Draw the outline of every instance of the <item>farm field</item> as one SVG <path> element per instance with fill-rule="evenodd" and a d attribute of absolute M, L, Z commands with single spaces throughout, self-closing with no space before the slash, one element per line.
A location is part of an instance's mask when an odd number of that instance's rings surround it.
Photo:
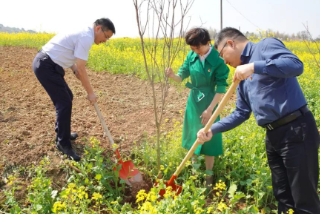
<path fill-rule="evenodd" d="M 32 61 L 37 52 L 36 48 L 6 47 L 1 47 L 0 61 L 4 62 L 1 67 L 1 112 L 0 116 L 1 122 L 1 131 L 0 135 L 1 147 L 1 157 L 14 164 L 29 164 L 33 161 L 39 161 L 39 158 L 51 151 L 55 135 L 54 129 L 55 113 L 54 107 L 49 97 L 34 75 L 32 69 Z M 104 72 L 97 73 L 89 70 L 89 73 L 92 84 L 99 98 L 98 104 L 112 133 L 117 143 L 122 141 L 121 146 L 124 151 L 130 149 L 134 141 L 140 141 L 145 134 L 150 135 L 154 135 L 153 114 L 153 110 L 152 103 L 150 99 L 150 89 L 147 82 L 130 75 L 114 75 Z M 72 122 L 72 131 L 76 131 L 80 137 L 98 137 L 101 142 L 101 146 L 108 148 L 109 144 L 107 140 L 102 138 L 103 132 L 102 127 L 96 114 L 93 108 L 86 99 L 86 94 L 80 83 L 69 69 L 66 73 L 66 79 L 74 95 L 73 113 Z M 172 93 L 170 93 L 170 104 L 167 109 L 166 116 L 169 120 L 176 119 L 182 122 L 182 117 L 179 111 L 184 109 L 185 102 L 187 97 L 186 90 L 183 95 L 179 94 L 172 89 Z"/>
<path fill-rule="evenodd" d="M 54 131 L 55 111 L 50 99 L 34 75 L 32 69 L 32 61 L 38 50 L 53 35 L 41 34 L 0 34 L 0 171 L 2 176 L 0 186 L 0 210 L 6 213 L 223 213 L 275 213 L 275 202 L 272 195 L 270 172 L 267 165 L 264 144 L 264 130 L 255 124 L 254 118 L 251 118 L 241 126 L 224 134 L 224 154 L 216 160 L 213 172 L 215 180 L 213 195 L 207 196 L 203 187 L 204 173 L 204 161 L 201 156 L 196 163 L 188 163 L 186 168 L 177 180 L 185 188 L 180 196 L 176 196 L 169 190 L 162 201 L 157 194 L 160 188 L 150 188 L 160 173 L 164 180 L 168 180 L 186 153 L 180 145 L 184 109 L 189 90 L 175 84 L 171 85 L 164 117 L 162 144 L 161 171 L 157 173 L 154 143 L 155 128 L 151 90 L 146 78 L 138 39 L 123 38 L 110 40 L 107 45 L 93 46 L 88 63 L 88 73 L 93 87 L 99 98 L 98 105 L 115 140 L 119 145 L 122 156 L 132 159 L 142 173 L 145 183 L 131 189 L 118 179 L 116 171 L 113 171 L 114 159 L 113 154 L 93 107 L 88 104 L 85 92 L 80 83 L 73 75 L 70 69 L 66 71 L 66 80 L 74 94 L 72 124 L 72 131 L 76 131 L 80 136 L 74 144 L 75 149 L 84 159 L 79 163 L 68 162 L 54 147 Z M 304 61 L 305 72 L 298 78 L 319 127 L 320 127 L 320 84 L 319 69 L 316 65 L 313 57 L 303 43 L 287 41 L 285 45 Z M 176 72 L 183 60 L 185 53 L 180 53 L 173 66 Z M 234 96 L 224 111 L 224 116 L 232 112 L 235 100 Z M 231 84 L 232 68 L 229 80 Z"/>

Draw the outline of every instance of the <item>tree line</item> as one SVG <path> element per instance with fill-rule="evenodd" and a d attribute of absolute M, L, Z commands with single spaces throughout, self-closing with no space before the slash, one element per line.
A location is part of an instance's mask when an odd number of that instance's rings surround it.
<path fill-rule="evenodd" d="M 36 31 L 30 30 L 26 30 L 23 28 L 19 29 L 21 28 L 11 27 L 4 26 L 3 24 L 0 24 L 0 32 L 14 33 L 25 32 L 33 33 L 37 33 Z"/>
<path fill-rule="evenodd" d="M 255 32 L 247 32 L 249 31 L 243 32 L 245 36 L 249 39 L 260 39 L 268 37 L 273 37 L 277 38 L 281 40 L 287 40 L 302 41 L 306 40 L 310 41 L 312 40 L 316 41 L 320 41 L 320 35 L 314 39 L 311 38 L 315 38 L 309 33 L 308 29 L 295 33 L 291 34 L 287 33 L 282 33 L 278 31 L 274 31 L 270 29 L 266 30 L 263 30 Z M 212 39 L 214 39 L 219 31 L 210 27 L 208 30 L 210 35 Z"/>

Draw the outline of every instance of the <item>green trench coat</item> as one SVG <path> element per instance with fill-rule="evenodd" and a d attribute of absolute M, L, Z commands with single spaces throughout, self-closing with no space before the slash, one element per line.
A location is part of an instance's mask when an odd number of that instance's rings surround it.
<path fill-rule="evenodd" d="M 229 68 L 219 56 L 218 52 L 213 48 L 212 48 L 211 52 L 204 61 L 200 61 L 198 54 L 192 51 L 189 52 L 184 63 L 180 68 L 178 74 L 183 80 L 190 77 L 191 81 L 186 83 L 186 87 L 190 88 L 191 90 L 187 101 L 183 126 L 182 145 L 184 149 L 190 149 L 196 140 L 198 131 L 204 127 L 201 123 L 201 114 L 205 111 L 212 101 L 216 93 L 226 93 L 227 80 L 229 72 Z M 214 135 L 212 139 L 203 145 L 199 145 L 195 152 L 196 155 L 202 154 L 210 156 L 217 156 L 223 154 L 222 139 L 222 135 L 220 133 Z M 216 121 L 220 120 L 219 116 Z"/>

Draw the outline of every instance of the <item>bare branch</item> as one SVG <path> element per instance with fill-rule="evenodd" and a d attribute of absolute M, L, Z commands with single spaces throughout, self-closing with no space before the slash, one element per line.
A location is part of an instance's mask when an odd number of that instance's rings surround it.
<path fill-rule="evenodd" d="M 135 7 L 138 29 L 141 42 L 141 47 L 144 60 L 145 68 L 152 90 L 155 122 L 157 131 L 157 163 L 159 169 L 160 159 L 160 126 L 162 122 L 164 110 L 166 106 L 166 99 L 169 87 L 168 79 L 165 75 L 165 68 L 171 66 L 181 50 L 185 48 L 183 36 L 184 32 L 184 20 L 188 11 L 195 0 L 133 0 L 134 5 Z M 142 12 L 142 8 L 147 10 L 147 11 L 144 17 L 146 19 L 143 26 Z M 149 37 L 145 40 L 144 36 L 147 31 Z M 174 30 L 178 27 L 178 31 Z M 188 2 L 185 4 L 182 2 Z"/>
<path fill-rule="evenodd" d="M 319 61 L 316 57 L 316 54 L 312 52 L 311 47 L 310 43 L 311 44 L 312 43 L 316 44 L 317 49 L 319 54 L 320 54 L 320 50 L 317 42 L 313 39 L 311 34 L 308 28 L 308 26 L 303 24 L 307 32 L 307 34 L 309 38 L 303 38 L 303 41 L 306 45 L 309 51 L 312 55 L 316 64 L 317 64 L 317 66 L 320 70 L 320 66 Z M 310 41 L 311 39 L 311 43 Z"/>

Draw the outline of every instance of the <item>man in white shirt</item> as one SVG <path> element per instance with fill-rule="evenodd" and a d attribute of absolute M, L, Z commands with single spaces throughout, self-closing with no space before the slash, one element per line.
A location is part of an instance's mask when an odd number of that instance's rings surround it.
<path fill-rule="evenodd" d="M 73 95 L 65 80 L 64 81 L 65 68 L 71 68 L 75 75 L 81 82 L 87 93 L 87 98 L 92 104 L 96 102 L 97 98 L 92 88 L 88 78 L 85 66 L 88 59 L 89 51 L 93 43 L 98 44 L 103 43 L 110 39 L 115 33 L 115 27 L 109 18 L 102 18 L 97 20 L 96 20 L 92 26 L 70 33 L 62 33 L 55 36 L 45 45 L 41 49 L 36 56 L 33 62 L 33 69 L 37 78 L 49 95 L 56 109 L 56 119 L 55 130 L 57 134 L 56 139 L 56 147 L 70 158 L 76 161 L 80 161 L 80 156 L 77 155 L 72 148 L 71 141 L 77 137 L 77 133 L 71 133 L 71 116 Z"/>

